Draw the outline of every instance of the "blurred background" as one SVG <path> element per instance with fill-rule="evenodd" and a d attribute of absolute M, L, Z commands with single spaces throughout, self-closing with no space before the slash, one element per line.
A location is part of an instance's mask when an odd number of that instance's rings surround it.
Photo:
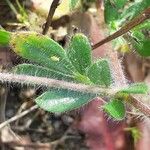
<path fill-rule="evenodd" d="M 125 120 L 121 121 L 116 121 L 110 118 L 98 108 L 102 103 L 97 99 L 95 99 L 87 105 L 77 110 L 61 114 L 57 114 L 49 113 L 39 109 L 29 114 L 6 126 L 1 130 L 0 139 L 0 149 L 3 150 L 135 150 L 150 150 L 150 119 L 130 109 L 129 107 Z M 82 0 L 82 7 L 80 3 L 73 9 L 70 11 L 69 0 L 62 0 L 61 4 L 57 8 L 50 28 L 47 35 L 65 47 L 68 41 L 75 32 L 81 32 L 88 36 L 91 42 L 92 43 L 96 43 L 106 37 L 110 32 L 109 27 L 106 25 L 104 17 L 104 2 L 101 0 Z M 0 23 L 1 27 L 9 31 L 35 31 L 41 34 L 47 17 L 52 0 L 0 0 Z M 114 45 L 111 41 L 93 51 L 93 58 L 95 59 L 109 55 L 111 50 L 112 56 L 117 59 L 118 57 L 123 69 L 126 78 L 129 83 L 145 81 L 148 84 L 150 84 L 150 62 L 149 58 L 144 58 L 140 56 L 135 52 L 130 50 L 127 42 Z M 0 84 L 0 121 L 1 123 L 17 114 L 18 114 L 34 105 L 34 99 L 45 89 L 21 85 L 6 85 Z M 7 47 L 0 47 L 0 68 L 1 72 L 8 72 L 14 66 L 26 61 L 15 54 Z M 149 96 L 144 97 L 146 105 L 148 105 Z M 127 1 L 134 3 L 135 1 Z M 6 99 L 6 105 L 4 102 Z"/>

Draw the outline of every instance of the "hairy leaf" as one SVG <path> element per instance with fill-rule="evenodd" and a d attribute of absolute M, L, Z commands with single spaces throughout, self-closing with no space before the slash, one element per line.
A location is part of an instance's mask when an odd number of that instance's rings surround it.
<path fill-rule="evenodd" d="M 125 115 L 125 107 L 124 103 L 120 100 L 116 99 L 114 99 L 112 100 L 103 106 L 103 110 L 106 112 L 112 117 L 117 120 L 121 120 L 124 119 Z"/>
<path fill-rule="evenodd" d="M 22 57 L 37 63 L 41 65 L 50 69 L 58 72 L 62 74 L 66 74 L 72 76 L 73 76 L 75 72 L 76 72 L 74 68 L 67 57 L 65 52 L 63 48 L 56 42 L 49 38 L 49 37 L 41 35 L 36 33 L 26 32 L 19 32 L 21 33 L 17 33 L 13 34 L 10 44 L 15 52 Z"/>
<path fill-rule="evenodd" d="M 96 95 L 83 93 L 79 92 L 78 92 L 63 90 L 51 89 L 53 90 L 48 91 L 44 93 L 35 100 L 38 106 L 42 108 L 47 111 L 52 112 L 64 112 L 76 109 L 87 103 L 91 100 L 96 97 Z"/>
<path fill-rule="evenodd" d="M 135 49 L 141 56 L 148 57 L 150 56 L 150 40 L 148 37 L 146 40 L 146 38 L 142 41 L 136 42 L 133 44 L 135 48 Z"/>
<path fill-rule="evenodd" d="M 147 94 L 149 90 L 149 87 L 144 83 L 135 83 L 128 86 L 128 87 L 121 90 L 119 92 L 123 93 L 132 94 Z"/>
<path fill-rule="evenodd" d="M 137 27 L 132 31 L 132 39 L 133 37 L 132 43 L 135 50 L 142 56 L 146 57 L 150 56 L 150 49 L 149 51 L 150 47 L 150 39 L 147 35 L 146 32 L 144 35 L 143 31 L 148 31 L 150 28 L 150 22 L 148 22 L 144 23 L 144 24 Z"/>
<path fill-rule="evenodd" d="M 99 60 L 93 64 L 91 66 L 87 71 L 87 75 L 91 81 L 95 84 L 105 86 L 110 86 L 112 82 L 112 78 L 110 69 L 108 61 L 105 59 L 101 59 Z"/>
<path fill-rule="evenodd" d="M 118 15 L 118 10 L 113 4 L 113 2 L 112 4 L 110 0 L 105 0 L 104 3 L 105 8 L 104 11 L 105 22 L 108 24 L 109 24 L 113 21 L 118 19 L 119 13 Z"/>
<path fill-rule="evenodd" d="M 33 76 L 44 77 L 58 79 L 69 80 L 72 78 L 69 78 L 69 77 L 62 74 L 60 74 L 57 72 L 51 70 L 45 67 L 35 65 L 29 64 L 19 64 L 21 65 L 16 65 L 18 66 L 14 67 L 12 71 L 17 74 L 21 74 Z"/>
<path fill-rule="evenodd" d="M 72 37 L 72 38 L 68 48 L 68 56 L 70 60 L 76 69 L 80 74 L 85 74 L 86 68 L 90 66 L 92 62 L 91 49 L 92 51 L 90 43 L 87 37 L 84 35 L 80 33 L 77 34 Z"/>

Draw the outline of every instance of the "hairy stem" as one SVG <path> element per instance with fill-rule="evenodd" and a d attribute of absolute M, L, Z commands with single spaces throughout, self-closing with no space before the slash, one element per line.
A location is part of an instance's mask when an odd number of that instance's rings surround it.
<path fill-rule="evenodd" d="M 26 84 L 41 86 L 45 86 L 51 88 L 58 88 L 71 90 L 80 92 L 91 93 L 97 94 L 103 96 L 113 96 L 121 89 L 111 88 L 101 88 L 97 86 L 86 85 L 82 84 L 78 84 L 64 81 L 60 80 L 50 79 L 51 78 L 38 77 L 23 75 L 10 74 L 6 73 L 0 73 L 0 81 L 3 82 L 15 83 Z M 130 96 L 129 99 L 129 103 L 130 103 L 136 108 L 139 110 L 144 114 L 149 117 L 150 115 L 150 108 L 145 106 L 143 103 L 135 99 L 135 97 L 133 100 L 133 96 Z"/>
<path fill-rule="evenodd" d="M 23 75 L 12 74 L 6 73 L 0 73 L 0 81 L 3 82 L 14 83 L 27 84 L 32 85 L 43 86 L 51 88 L 58 88 L 71 90 L 76 91 L 88 93 L 90 93 L 107 96 L 110 95 L 114 95 L 117 91 L 118 93 L 119 89 L 111 88 L 101 88 L 98 86 L 94 86 L 82 84 L 78 84 L 65 81 L 42 77 L 38 77 Z"/>
<path fill-rule="evenodd" d="M 49 12 L 45 26 L 42 33 L 44 34 L 42 35 L 46 35 L 50 26 L 52 22 L 52 19 L 54 15 L 55 11 L 58 6 L 60 2 L 60 0 L 53 0 L 53 1 L 50 7 Z"/>

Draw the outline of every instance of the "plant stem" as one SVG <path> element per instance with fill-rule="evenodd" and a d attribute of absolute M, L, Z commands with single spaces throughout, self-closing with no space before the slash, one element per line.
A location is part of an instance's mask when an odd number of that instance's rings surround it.
<path fill-rule="evenodd" d="M 7 98 L 8 90 L 6 89 L 6 85 L 2 85 L 4 86 L 0 86 L 0 123 L 4 121 L 5 121 L 5 111 Z"/>
<path fill-rule="evenodd" d="M 55 11 L 58 6 L 60 2 L 60 0 L 53 0 L 53 1 L 50 7 L 49 12 L 45 26 L 42 33 L 44 34 L 42 35 L 46 35 L 50 26 L 52 22 L 52 19 L 54 15 Z"/>
<path fill-rule="evenodd" d="M 92 49 L 95 49 L 106 43 L 111 41 L 121 36 L 126 33 L 130 30 L 134 28 L 136 26 L 142 23 L 146 20 L 150 18 L 150 7 L 148 8 L 147 9 L 143 11 L 144 12 L 132 20 L 124 26 L 117 31 L 111 35 L 109 36 L 97 43 L 92 46 Z"/>
<path fill-rule="evenodd" d="M 113 96 L 121 89 L 111 88 L 101 88 L 97 86 L 95 86 L 80 84 L 72 83 L 60 80 L 53 79 L 41 77 L 37 77 L 24 75 L 20 75 L 5 73 L 0 73 L 0 81 L 3 82 L 15 83 L 26 84 L 41 86 L 43 86 L 51 88 L 58 88 L 71 90 L 80 92 L 91 93 L 104 96 Z M 150 108 L 142 103 L 143 102 L 139 101 L 132 96 L 130 96 L 129 99 L 129 103 L 133 105 L 135 108 L 139 110 L 144 114 L 149 117 L 150 115 Z"/>
<path fill-rule="evenodd" d="M 7 73 L 0 73 L 0 80 L 1 82 L 16 83 L 25 84 L 41 86 L 51 88 L 58 88 L 71 90 L 80 92 L 91 93 L 95 94 L 108 96 L 109 95 L 114 95 L 117 91 L 118 93 L 119 89 L 112 88 L 101 88 L 98 86 L 94 86 L 82 84 L 78 84 L 65 81 L 61 80 L 51 79 L 52 78 L 39 77 L 24 75 L 11 74 Z"/>

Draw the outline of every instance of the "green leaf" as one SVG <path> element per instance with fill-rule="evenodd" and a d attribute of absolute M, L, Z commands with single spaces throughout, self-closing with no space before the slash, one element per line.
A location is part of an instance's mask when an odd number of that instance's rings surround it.
<path fill-rule="evenodd" d="M 113 21 L 118 19 L 119 15 L 118 10 L 110 1 L 111 0 L 105 0 L 104 3 L 104 7 L 105 7 L 104 11 L 104 15 L 105 21 L 108 25 L 109 24 Z"/>
<path fill-rule="evenodd" d="M 44 93 L 35 100 L 38 106 L 42 108 L 47 111 L 52 112 L 64 112 L 73 110 L 78 108 L 84 105 L 97 96 L 93 94 L 90 94 L 78 92 L 71 91 L 65 90 L 51 89 L 53 90 L 48 91 Z"/>
<path fill-rule="evenodd" d="M 119 9 L 123 8 L 123 6 L 124 8 L 128 0 L 121 0 L 117 1 L 119 0 L 114 0 L 115 6 Z"/>
<path fill-rule="evenodd" d="M 135 17 L 142 12 L 142 11 L 150 6 L 150 1 L 148 0 L 137 0 L 139 1 L 132 2 L 131 5 L 128 5 L 130 6 L 126 9 L 125 10 L 120 16 L 120 17 L 125 19 L 126 21 L 127 17 L 129 19 L 133 19 L 131 18 Z"/>
<path fill-rule="evenodd" d="M 138 42 L 134 42 L 133 44 L 135 49 L 141 56 L 148 57 L 150 56 L 150 39 L 149 38 L 145 38 L 145 39 Z"/>
<path fill-rule="evenodd" d="M 119 23 L 119 26 L 125 25 L 124 24 L 127 20 L 131 20 L 132 19 L 142 12 L 144 10 L 150 6 L 150 1 L 148 0 L 142 0 L 132 1 L 134 2 L 130 1 L 130 2 L 126 0 L 105 0 L 104 3 L 105 4 L 104 7 L 105 7 L 104 12 L 105 19 L 106 23 L 110 25 L 114 21 Z"/>
<path fill-rule="evenodd" d="M 106 112 L 112 117 L 117 120 L 121 120 L 125 118 L 125 107 L 124 103 L 120 100 L 116 99 L 115 99 L 111 100 L 111 101 L 107 103 L 102 107 L 105 112 Z"/>
<path fill-rule="evenodd" d="M 86 75 L 76 74 L 75 78 L 74 78 L 77 82 L 85 84 L 92 85 L 93 83 L 91 81 Z"/>
<path fill-rule="evenodd" d="M 74 76 L 74 75 L 76 71 L 74 67 L 72 65 L 67 57 L 65 52 L 63 48 L 57 43 L 48 37 L 43 35 L 31 32 L 20 32 L 18 33 L 14 33 L 12 36 L 12 38 L 10 44 L 12 47 L 14 51 L 14 52 L 22 57 L 37 63 L 42 66 L 49 68 L 51 70 L 53 70 L 62 74 L 71 75 L 69 76 Z"/>
<path fill-rule="evenodd" d="M 114 21 L 118 20 L 120 17 L 120 12 L 121 14 L 123 10 L 123 6 L 124 8 L 126 3 L 127 3 L 127 0 L 105 0 L 104 3 L 104 8 L 105 6 L 104 12 L 105 22 L 108 24 L 110 24 Z"/>
<path fill-rule="evenodd" d="M 110 0 L 108 1 L 112 1 L 113 4 L 111 5 L 113 5 L 119 9 L 123 8 L 127 2 L 127 0 Z"/>
<path fill-rule="evenodd" d="M 121 90 L 119 92 L 123 93 L 132 94 L 147 94 L 149 90 L 149 87 L 144 83 L 135 83 L 128 86 L 128 87 Z"/>
<path fill-rule="evenodd" d="M 69 0 L 70 9 L 73 10 L 77 5 L 80 1 L 81 0 Z"/>
<path fill-rule="evenodd" d="M 33 76 L 44 77 L 57 79 L 70 80 L 72 79 L 62 74 L 57 73 L 59 72 L 52 71 L 45 67 L 35 65 L 29 64 L 21 64 L 19 65 L 18 65 L 12 69 L 13 73 L 20 74 L 28 75 Z"/>
<path fill-rule="evenodd" d="M 135 29 L 131 31 L 133 31 L 137 30 L 137 31 L 142 33 L 142 30 L 150 30 L 150 21 L 148 20 L 139 25 L 133 28 Z M 133 33 L 132 32 L 132 34 L 133 34 Z M 143 33 L 143 35 L 144 35 L 144 34 Z"/>
<path fill-rule="evenodd" d="M 145 24 L 146 26 L 143 25 L 143 26 L 139 26 L 139 28 L 138 27 L 132 31 L 132 38 L 133 36 L 132 44 L 134 48 L 141 56 L 145 57 L 149 57 L 150 55 L 150 49 L 149 51 L 150 47 L 150 38 L 146 36 L 147 35 L 142 32 L 143 31 L 148 31 L 150 28 L 150 21 L 149 23 L 149 27 L 148 24 Z M 141 27 L 141 30 L 140 28 Z"/>
<path fill-rule="evenodd" d="M 91 50 L 92 50 L 90 43 L 87 37 L 81 33 L 77 33 L 79 34 L 74 35 L 72 38 L 68 48 L 68 53 L 67 53 L 70 60 L 78 72 L 83 75 L 84 73 L 85 75 L 86 69 L 86 68 L 90 66 L 92 62 Z"/>
<path fill-rule="evenodd" d="M 145 38 L 145 36 L 141 31 L 143 30 L 134 29 L 132 32 L 132 36 L 134 40 L 136 40 L 139 44 L 141 40 L 142 42 Z"/>
<path fill-rule="evenodd" d="M 8 32 L 2 29 L 0 29 L 0 46 L 7 46 L 9 44 L 10 40 L 10 36 L 11 36 L 10 32 Z"/>
<path fill-rule="evenodd" d="M 104 59 L 101 59 L 99 60 L 93 64 L 92 65 L 87 71 L 87 75 L 91 81 L 95 84 L 105 86 L 110 86 L 112 82 L 112 78 L 110 69 L 109 65 L 108 60 Z"/>

